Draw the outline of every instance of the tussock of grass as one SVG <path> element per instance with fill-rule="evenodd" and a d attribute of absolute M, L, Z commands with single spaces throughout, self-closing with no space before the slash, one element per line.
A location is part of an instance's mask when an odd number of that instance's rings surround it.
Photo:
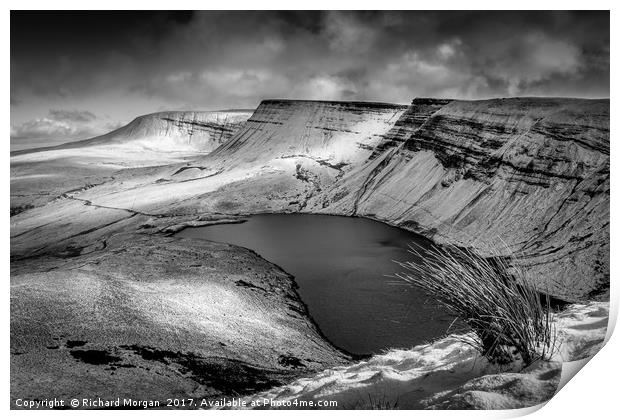
<path fill-rule="evenodd" d="M 523 270 L 510 262 L 513 258 L 497 255 L 490 258 L 484 258 L 469 250 L 433 247 L 422 255 L 415 248 L 410 248 L 410 252 L 418 257 L 419 262 L 397 262 L 408 272 L 396 274 L 396 277 L 425 291 L 437 300 L 451 312 L 462 319 L 473 331 L 475 338 L 472 344 L 491 362 L 501 364 L 511 363 L 521 359 L 526 366 L 540 359 L 547 359 L 552 355 L 555 348 L 555 334 L 548 297 L 541 299 L 541 294 L 537 292 Z"/>
<path fill-rule="evenodd" d="M 369 393 L 366 398 L 362 398 L 357 401 L 349 407 L 345 407 L 346 409 L 359 410 L 395 410 L 399 409 L 398 397 L 394 400 L 386 395 L 380 396 Z"/>

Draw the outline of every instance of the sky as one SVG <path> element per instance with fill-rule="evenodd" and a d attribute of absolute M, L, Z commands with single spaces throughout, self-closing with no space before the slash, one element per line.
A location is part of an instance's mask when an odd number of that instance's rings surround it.
<path fill-rule="evenodd" d="M 262 99 L 275 98 L 371 101 L 408 103 L 415 97 L 471 99 L 517 96 L 559 96 L 609 98 L 610 74 L 609 54 L 610 36 L 609 12 L 528 12 L 520 11 L 490 12 L 409 11 L 405 12 L 274 11 L 236 12 L 143 11 L 137 12 L 11 12 L 11 142 L 78 140 L 109 132 L 140 115 L 165 110 L 214 110 L 238 108 L 256 108 Z"/>

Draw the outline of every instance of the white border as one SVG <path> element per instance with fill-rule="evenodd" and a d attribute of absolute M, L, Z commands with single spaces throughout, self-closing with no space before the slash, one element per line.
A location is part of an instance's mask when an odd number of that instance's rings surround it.
<path fill-rule="evenodd" d="M 613 9 L 614 2 L 591 0 L 587 2 L 570 0 L 558 1 L 522 0 L 518 2 L 472 1 L 465 2 L 451 1 L 414 2 L 384 0 L 380 2 L 363 0 L 351 1 L 317 0 L 310 2 L 261 1 L 257 2 L 230 0 L 223 2 L 209 2 L 194 0 L 173 2 L 158 0 L 135 2 L 112 0 L 101 2 L 87 2 L 59 0 L 54 2 L 44 1 L 8 1 L 10 9 L 168 9 L 172 7 L 179 9 L 254 9 L 258 6 L 274 10 L 299 9 L 393 9 L 397 10 L 412 9 L 426 10 L 457 9 L 475 10 L 498 9 L 549 9 L 572 10 L 588 9 L 611 10 L 611 43 L 615 44 L 619 22 Z M 616 383 L 620 377 L 618 358 L 620 345 L 616 333 L 600 353 L 545 406 L 531 414 L 530 418 L 535 419 L 561 418 L 565 419 L 607 418 L 618 409 Z M 131 411 L 116 412 L 94 411 L 85 415 L 95 418 L 121 417 L 142 418 L 152 418 L 198 416 L 214 416 L 225 418 L 244 416 L 269 419 L 293 417 L 303 419 L 316 417 L 316 412 L 294 411 L 222 412 L 217 413 L 156 411 L 142 412 Z M 378 412 L 382 416 L 407 418 L 462 419 L 511 418 L 526 414 L 536 409 L 474 412 L 454 411 L 423 412 L 418 411 L 370 412 L 363 411 L 333 412 L 320 411 L 320 417 L 333 417 L 344 414 L 360 419 L 372 416 Z M 5 353 L 2 385 L 4 409 L 9 410 L 9 287 L 10 223 L 7 217 L 2 225 L 2 268 L 5 275 L 5 285 L 2 290 L 3 322 L 5 329 L 1 339 Z M 5 111 L 1 117 L 6 131 L 10 126 L 10 107 L 8 101 L 10 94 L 9 64 L 3 67 Z M 10 15 L 8 9 L 2 16 L 3 41 L 2 46 L 4 59 L 10 58 Z M 82 411 L 44 411 L 45 418 L 82 418 L 86 413 Z M 615 277 L 619 267 L 614 246 L 618 231 L 613 223 L 611 227 L 612 244 L 611 277 Z M 5 209 L 9 206 L 10 184 L 9 161 L 5 167 L 6 174 L 2 183 L 2 195 L 6 201 Z M 614 280 L 612 284 L 612 302 L 611 323 L 615 325 L 618 310 L 619 294 Z M 9 415 L 15 418 L 27 418 L 38 417 L 39 412 L 12 410 Z M 10 143 L 7 136 L 4 142 L 4 155 L 8 160 Z M 612 78 L 610 87 L 614 97 L 617 93 L 617 84 Z M 615 50 L 611 50 L 611 68 L 617 62 Z M 611 210 L 619 209 L 614 195 L 611 200 Z M 618 147 L 611 141 L 612 156 L 616 156 Z M 612 190 L 616 190 L 614 171 L 612 166 Z M 615 126 L 613 116 L 610 125 Z"/>

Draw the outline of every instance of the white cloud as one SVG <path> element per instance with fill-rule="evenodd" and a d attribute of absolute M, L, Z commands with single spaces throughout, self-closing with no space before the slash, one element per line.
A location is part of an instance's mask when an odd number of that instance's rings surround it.
<path fill-rule="evenodd" d="M 69 123 L 48 118 L 37 118 L 39 119 L 30 120 L 18 125 L 11 125 L 11 137 L 14 138 L 41 139 L 48 138 L 73 137 L 78 131 L 77 127 Z"/>
<path fill-rule="evenodd" d="M 192 73 L 188 71 L 180 71 L 182 72 L 178 72 L 170 74 L 166 76 L 165 77 L 166 82 L 173 84 L 185 82 L 191 79 L 192 77 Z"/>
<path fill-rule="evenodd" d="M 70 110 L 56 109 L 52 109 L 49 111 L 49 115 L 52 119 L 60 121 L 88 122 L 97 119 L 96 115 L 89 111 Z"/>
<path fill-rule="evenodd" d="M 238 69 L 227 67 L 224 68 L 208 69 L 203 71 L 200 75 L 200 83 L 205 92 L 214 93 L 218 95 L 229 95 L 239 97 L 247 97 L 263 93 L 268 95 L 283 92 L 288 85 L 288 81 L 285 77 L 270 70 L 257 68 Z"/>
<path fill-rule="evenodd" d="M 452 58 L 459 53 L 459 48 L 462 43 L 458 38 L 451 41 L 440 44 L 437 48 L 437 54 L 440 59 L 447 60 Z"/>
<path fill-rule="evenodd" d="M 471 73 L 467 67 L 459 65 L 458 61 L 445 60 L 445 55 L 437 55 L 440 45 L 434 52 L 424 55 L 416 51 L 409 51 L 405 53 L 398 59 L 388 63 L 375 74 L 367 89 L 367 94 L 379 100 L 407 103 L 415 97 L 430 96 L 448 98 L 466 98 L 477 97 L 488 88 L 486 79 Z M 450 51 L 453 57 L 458 53 L 453 49 L 455 44 L 451 44 Z M 443 44 L 444 54 L 448 49 L 447 44 Z"/>
<path fill-rule="evenodd" d="M 89 138 L 110 131 L 110 127 L 118 125 L 108 121 L 101 121 L 90 111 L 51 109 L 46 117 L 33 119 L 24 121 L 18 124 L 11 124 L 10 131 L 10 135 L 11 139 L 20 140 L 20 139 L 31 140 L 38 139 L 61 140 L 75 140 Z"/>
<path fill-rule="evenodd" d="M 297 86 L 294 90 L 294 97 L 315 100 L 341 100 L 346 99 L 356 92 L 356 88 L 353 82 L 343 78 L 327 75 L 319 75 L 311 78 L 307 81 Z"/>

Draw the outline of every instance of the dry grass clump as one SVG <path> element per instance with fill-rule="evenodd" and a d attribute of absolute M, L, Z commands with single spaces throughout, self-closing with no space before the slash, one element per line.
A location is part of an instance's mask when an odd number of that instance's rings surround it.
<path fill-rule="evenodd" d="M 455 248 L 448 250 L 437 247 L 433 247 L 423 255 L 412 247 L 409 251 L 417 257 L 418 262 L 398 262 L 408 272 L 395 275 L 400 279 L 425 291 L 437 300 L 451 312 L 463 320 L 472 330 L 476 337 L 472 343 L 490 362 L 501 364 L 507 364 L 522 359 L 526 366 L 539 359 L 547 359 L 552 355 L 555 348 L 555 331 L 553 327 L 549 298 L 537 292 L 522 269 L 510 263 L 513 258 L 498 255 L 488 258 L 483 258 L 472 251 Z"/>
<path fill-rule="evenodd" d="M 396 400 L 394 400 L 386 395 L 374 395 L 368 392 L 367 398 L 362 398 L 357 401 L 353 404 L 345 407 L 345 409 L 358 410 L 399 410 L 399 402 L 397 397 Z"/>

